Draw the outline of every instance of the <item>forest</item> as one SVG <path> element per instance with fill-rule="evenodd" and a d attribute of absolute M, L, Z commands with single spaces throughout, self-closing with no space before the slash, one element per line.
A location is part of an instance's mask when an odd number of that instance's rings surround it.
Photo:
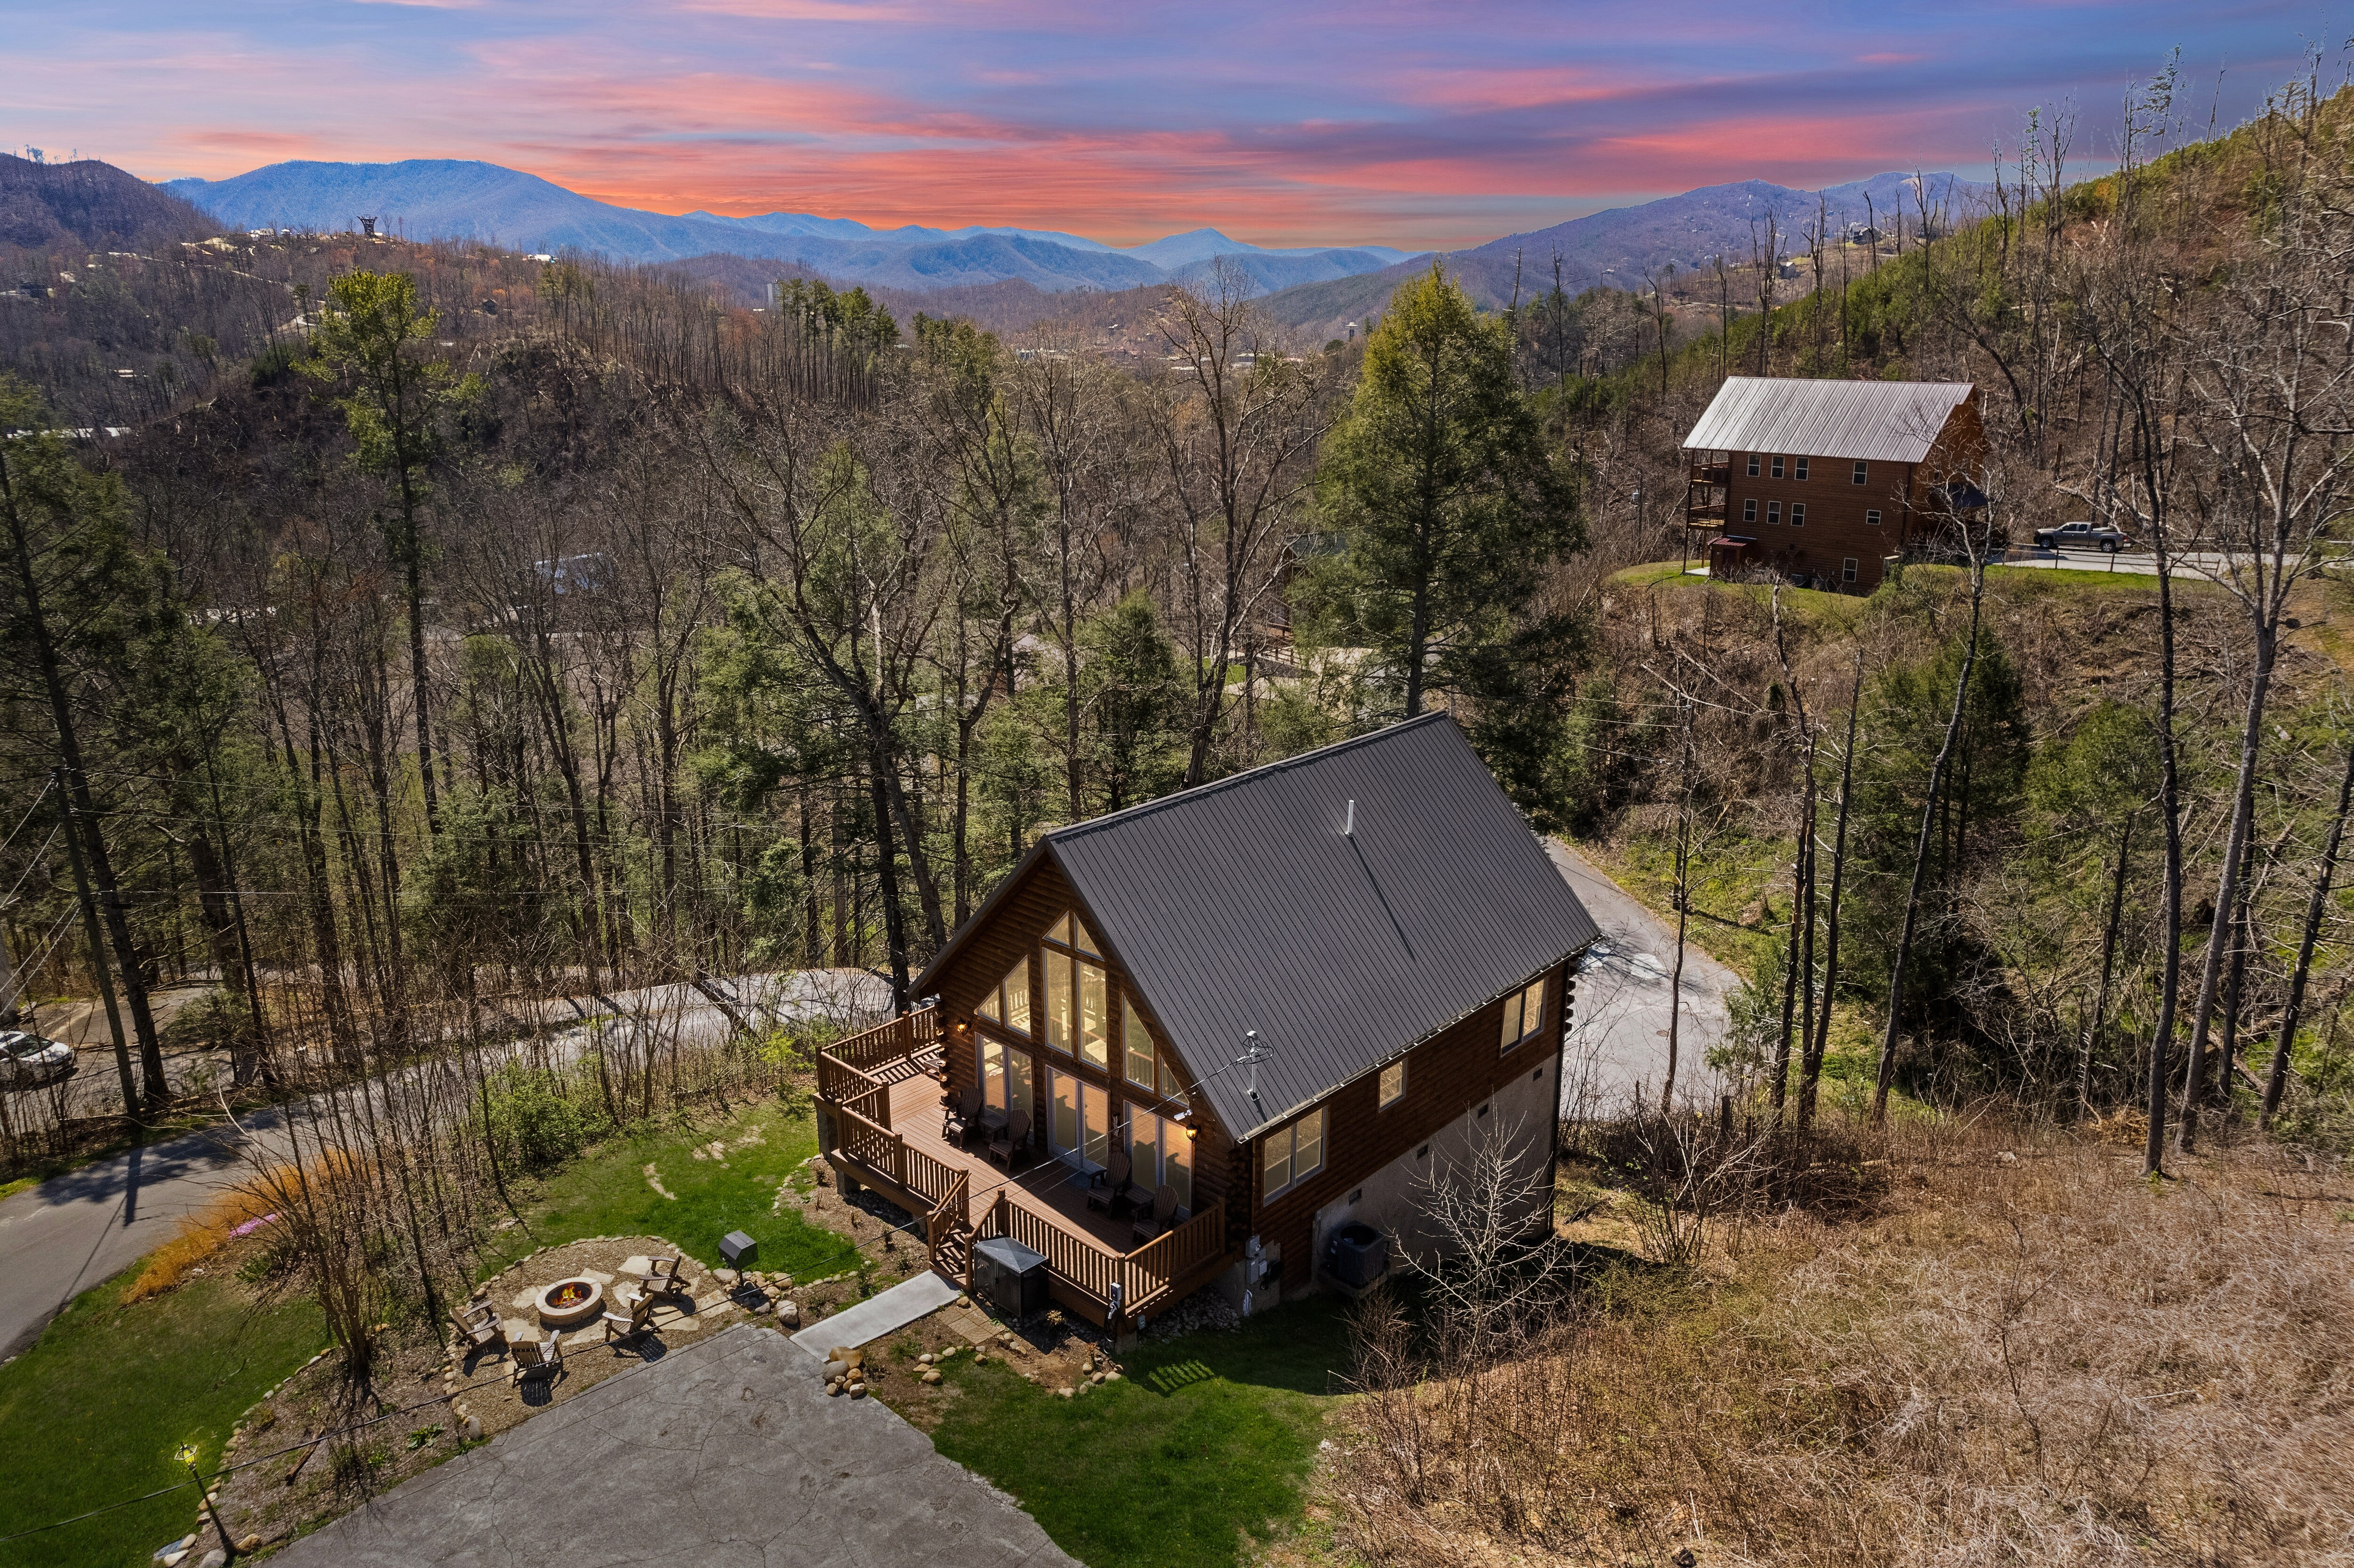
<path fill-rule="evenodd" d="M 1350 341 L 1299 343 L 1228 276 L 1162 298 L 1140 355 L 1106 357 L 1067 325 L 992 333 L 796 278 L 755 312 L 679 273 L 353 236 L 238 235 L 100 254 L 56 241 L 7 252 L 28 284 L 0 307 L 0 987 L 27 1028 L 64 1000 L 105 992 L 118 1068 L 101 1107 L 8 1095 L 0 1176 L 32 1172 L 178 1116 L 302 1098 L 330 1107 L 290 1204 L 331 1330 L 364 1371 L 370 1327 L 407 1302 L 437 1317 L 495 1218 L 504 1184 L 602 1134 L 791 1070 L 833 1022 L 746 1026 L 723 1043 L 619 1028 L 572 1055 L 552 1046 L 556 1004 L 686 986 L 734 1006 L 748 976 L 862 970 L 904 1011 L 914 976 L 1040 833 L 1434 709 L 1451 712 L 1535 829 L 1583 846 L 1745 980 L 1711 1069 L 1733 1092 L 1702 1108 L 1671 1078 L 1617 1124 L 1863 1130 L 1946 1116 L 2110 1138 L 2160 1180 L 2219 1140 L 2337 1172 L 2354 1130 L 2344 829 L 2354 782 L 2354 603 L 2344 561 L 2354 434 L 2354 91 L 2328 92 L 2317 68 L 2236 131 L 2194 140 L 2169 74 L 2129 101 L 2118 145 L 2086 158 L 2065 112 L 2026 121 L 1984 213 L 1925 215 L 1899 244 L 1808 231 L 1790 268 L 1721 268 L 1722 310 L 1630 291 L 1549 290 L 1541 256 L 1510 310 L 1479 310 L 1437 264 Z M 1984 508 L 1869 597 L 1685 574 L 1683 436 L 1727 374 L 1973 381 L 1989 436 Z M 2077 516 L 2121 525 L 2157 558 L 2155 575 L 2021 571 L 1999 564 L 2039 526 Z M 1416 1557 L 1445 1512 L 1422 1501 L 1362 1524 L 1368 1552 Z M 201 1040 L 228 1070 L 175 1084 L 166 1051 Z M 204 1000 L 160 1020 L 151 993 L 195 985 Z"/>

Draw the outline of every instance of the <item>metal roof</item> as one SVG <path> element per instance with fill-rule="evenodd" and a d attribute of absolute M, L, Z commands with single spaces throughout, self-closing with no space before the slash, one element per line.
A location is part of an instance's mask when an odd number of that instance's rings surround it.
<path fill-rule="evenodd" d="M 1925 460 L 1955 409 L 1974 395 L 1974 384 L 1832 380 L 1730 376 L 1682 444 L 1689 450 L 1779 453 L 1843 460 L 1917 463 Z"/>
<path fill-rule="evenodd" d="M 1128 973 L 1224 1127 L 1244 1139 L 1399 1054 L 1588 945 L 1599 932 L 1529 827 L 1449 717 L 1439 713 L 1046 835 L 1039 848 L 1055 859 L 1085 906 L 1092 929 Z M 1251 1069 L 1232 1065 L 1254 1029 L 1267 1053 L 1250 1097 Z M 935 973 L 961 943 L 951 943 L 931 968 Z"/>

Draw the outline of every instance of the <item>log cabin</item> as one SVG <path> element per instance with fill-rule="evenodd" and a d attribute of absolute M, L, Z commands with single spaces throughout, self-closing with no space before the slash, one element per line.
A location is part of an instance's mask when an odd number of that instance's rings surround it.
<path fill-rule="evenodd" d="M 1985 504 L 1972 480 L 1985 456 L 1985 438 L 1973 384 L 1730 376 L 1682 443 L 1689 461 L 1685 526 L 1717 576 L 1763 567 L 1808 586 L 1867 593 L 1882 581 L 1887 559 L 1901 559 L 1960 514 Z"/>
<path fill-rule="evenodd" d="M 1207 1286 L 1246 1312 L 1318 1288 L 1340 1227 L 1371 1225 L 1393 1259 L 1444 1245 L 1426 1224 L 1431 1192 L 1486 1142 L 1532 1176 L 1530 1225 L 1548 1218 L 1563 1056 L 1578 959 L 1597 935 L 1595 923 L 1451 718 L 1435 714 L 1042 836 L 923 972 L 916 1012 L 820 1053 L 820 1150 L 845 1187 L 867 1186 L 923 1219 L 934 1266 L 970 1289 L 973 1247 L 1006 1235 L 1043 1256 L 1054 1301 L 1097 1324 L 1126 1332 Z"/>

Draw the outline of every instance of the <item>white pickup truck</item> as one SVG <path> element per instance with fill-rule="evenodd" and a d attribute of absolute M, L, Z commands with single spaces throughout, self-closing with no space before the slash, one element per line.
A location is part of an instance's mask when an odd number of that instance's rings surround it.
<path fill-rule="evenodd" d="M 2121 530 L 2086 521 L 2073 521 L 2056 527 L 2036 529 L 2034 536 L 2035 545 L 2041 548 L 2097 548 L 2112 554 L 2131 545 L 2133 540 Z"/>

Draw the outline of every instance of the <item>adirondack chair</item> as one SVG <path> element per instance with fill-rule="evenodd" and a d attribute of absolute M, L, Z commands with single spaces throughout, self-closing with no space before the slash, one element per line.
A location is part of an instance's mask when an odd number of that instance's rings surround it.
<path fill-rule="evenodd" d="M 1027 1109 L 1015 1108 L 1009 1117 L 1002 1129 L 991 1138 L 987 1150 L 989 1157 L 1010 1171 L 1015 1157 L 1023 1148 L 1028 1140 L 1030 1118 Z"/>
<path fill-rule="evenodd" d="M 561 1373 L 563 1359 L 558 1335 L 551 1333 L 545 1341 L 525 1339 L 513 1342 L 511 1347 L 515 1365 L 515 1374 L 519 1383 L 543 1377 L 552 1379 Z"/>
<path fill-rule="evenodd" d="M 650 1298 L 657 1297 L 674 1298 L 684 1297 L 688 1293 L 681 1274 L 685 1261 L 682 1256 L 673 1255 L 652 1259 L 646 1271 L 641 1277 L 641 1296 Z"/>
<path fill-rule="evenodd" d="M 451 1320 L 470 1351 L 480 1351 L 494 1345 L 504 1346 L 507 1343 L 504 1325 L 495 1308 L 488 1303 L 474 1303 L 453 1312 Z"/>
<path fill-rule="evenodd" d="M 626 1303 L 626 1311 L 620 1313 L 607 1311 L 602 1317 L 605 1342 L 610 1343 L 617 1340 L 627 1341 L 652 1330 L 652 1316 L 658 1299 L 651 1293 L 641 1291 Z"/>
<path fill-rule="evenodd" d="M 1126 1150 L 1116 1148 L 1109 1152 L 1106 1170 L 1095 1173 L 1085 1199 L 1088 1209 L 1112 1212 L 1119 1206 L 1131 1203 L 1132 1159 Z"/>
<path fill-rule="evenodd" d="M 1138 1245 L 1152 1239 L 1169 1229 L 1178 1205 L 1176 1194 L 1172 1187 L 1163 1182 L 1155 1192 L 1149 1215 L 1140 1217 L 1133 1226 L 1133 1240 Z"/>
<path fill-rule="evenodd" d="M 969 1141 L 973 1128 L 979 1125 L 982 1105 L 982 1090 L 977 1086 L 969 1086 L 954 1097 L 945 1109 L 942 1132 L 943 1139 L 960 1146 Z"/>

